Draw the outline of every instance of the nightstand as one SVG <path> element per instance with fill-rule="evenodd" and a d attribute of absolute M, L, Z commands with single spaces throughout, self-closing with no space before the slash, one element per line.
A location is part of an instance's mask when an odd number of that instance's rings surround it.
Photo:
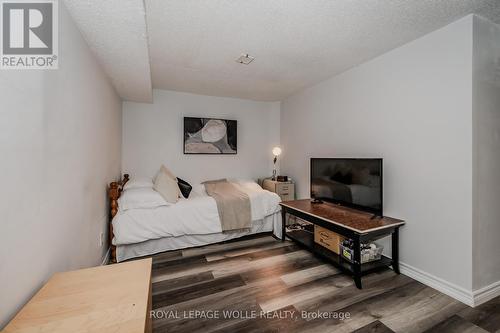
<path fill-rule="evenodd" d="M 287 201 L 294 200 L 295 198 L 294 183 L 290 182 L 282 182 L 274 181 L 270 179 L 265 179 L 263 182 L 262 187 L 266 190 L 273 192 L 277 194 L 281 197 L 282 201 Z"/>

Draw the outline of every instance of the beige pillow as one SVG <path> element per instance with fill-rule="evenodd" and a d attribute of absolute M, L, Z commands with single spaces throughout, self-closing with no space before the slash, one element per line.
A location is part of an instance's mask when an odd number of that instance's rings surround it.
<path fill-rule="evenodd" d="M 162 172 L 166 174 L 171 178 L 176 179 L 175 175 L 166 167 L 163 165 L 162 164 L 160 168 L 154 177 L 153 180 L 153 184 L 156 180 L 156 179 L 161 172 L 162 174 Z"/>
<path fill-rule="evenodd" d="M 179 196 L 179 188 L 176 180 L 172 178 L 164 172 L 160 172 L 157 176 L 153 187 L 167 202 L 172 203 L 177 203 Z"/>
<path fill-rule="evenodd" d="M 158 177 L 159 175 L 163 173 L 164 174 L 175 181 L 177 184 L 177 179 L 175 175 L 164 165 L 161 165 L 160 169 L 156 175 L 153 181 L 155 184 Z M 178 195 L 180 198 L 181 194 L 180 189 L 178 187 Z"/>
<path fill-rule="evenodd" d="M 176 180 L 176 176 L 166 167 L 164 166 L 166 165 L 162 165 L 160 169 L 160 172 L 163 172 L 171 178 L 175 180 Z"/>

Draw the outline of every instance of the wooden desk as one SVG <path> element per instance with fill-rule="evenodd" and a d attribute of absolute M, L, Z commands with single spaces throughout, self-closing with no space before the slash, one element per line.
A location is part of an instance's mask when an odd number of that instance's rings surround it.
<path fill-rule="evenodd" d="M 52 333 L 100 332 L 115 332 L 126 333 L 151 332 L 151 321 L 149 317 L 149 312 L 151 308 L 151 275 L 152 259 L 146 259 L 55 274 L 50 279 L 14 318 L 5 328 L 4 332 L 48 332 Z"/>
<path fill-rule="evenodd" d="M 404 221 L 388 217 L 374 217 L 369 213 L 328 203 L 312 204 L 310 199 L 287 201 L 280 203 L 282 210 L 282 240 L 288 237 L 318 255 L 328 260 L 343 271 L 353 275 L 357 288 L 362 289 L 361 277 L 377 269 L 392 265 L 394 271 L 399 274 L 399 227 L 404 224 Z M 354 241 L 354 257 L 352 263 L 333 252 L 314 242 L 314 235 L 304 230 L 296 230 L 286 233 L 286 214 L 289 214 L 337 233 Z M 392 259 L 382 256 L 382 260 L 361 264 L 361 255 L 360 244 L 368 242 L 392 234 Z"/>

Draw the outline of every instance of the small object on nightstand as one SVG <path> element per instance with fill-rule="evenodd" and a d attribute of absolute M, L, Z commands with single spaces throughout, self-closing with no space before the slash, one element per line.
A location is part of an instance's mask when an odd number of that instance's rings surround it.
<path fill-rule="evenodd" d="M 284 176 L 278 175 L 277 177 L 277 181 L 280 182 L 288 182 L 288 176 Z"/>
<path fill-rule="evenodd" d="M 287 201 L 294 200 L 295 196 L 294 188 L 294 184 L 290 181 L 286 182 L 280 182 L 273 180 L 269 179 L 265 179 L 263 182 L 262 187 L 266 190 L 273 192 L 279 195 L 282 201 Z"/>

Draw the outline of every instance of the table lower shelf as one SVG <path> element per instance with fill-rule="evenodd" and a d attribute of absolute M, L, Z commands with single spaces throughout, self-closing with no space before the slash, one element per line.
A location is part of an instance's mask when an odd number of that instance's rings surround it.
<path fill-rule="evenodd" d="M 314 237 L 313 233 L 302 230 L 295 230 L 293 231 L 286 232 L 286 236 L 288 237 L 300 245 L 306 248 L 315 254 L 329 261 L 334 265 L 345 272 L 349 273 L 352 275 L 354 274 L 353 263 L 352 263 L 346 259 L 322 246 L 314 242 Z M 369 273 L 392 265 L 392 260 L 385 256 L 381 256 L 383 257 L 379 260 L 361 264 L 361 275 L 365 275 Z"/>

